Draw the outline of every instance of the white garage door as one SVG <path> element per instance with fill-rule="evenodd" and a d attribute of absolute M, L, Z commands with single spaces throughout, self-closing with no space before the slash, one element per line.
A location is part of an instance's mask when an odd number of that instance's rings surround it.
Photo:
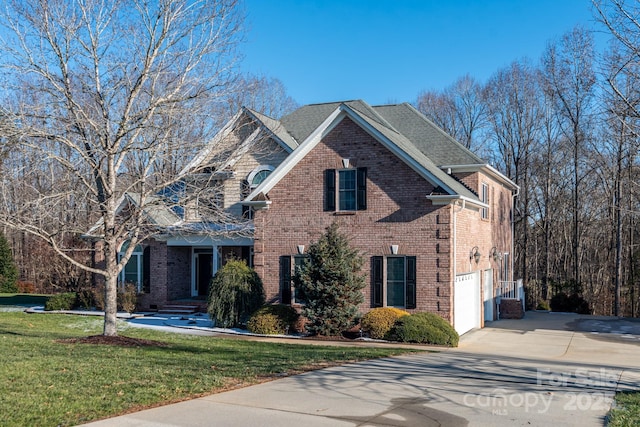
<path fill-rule="evenodd" d="M 480 287 L 479 272 L 466 274 L 456 276 L 454 294 L 454 328 L 460 335 L 474 328 L 479 328 L 481 325 L 480 312 L 481 302 Z"/>

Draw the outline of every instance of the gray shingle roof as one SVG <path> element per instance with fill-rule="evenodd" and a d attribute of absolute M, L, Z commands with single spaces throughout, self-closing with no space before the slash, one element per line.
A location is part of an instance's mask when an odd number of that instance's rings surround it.
<path fill-rule="evenodd" d="M 428 119 L 407 102 L 402 104 L 375 106 L 374 110 L 382 116 L 396 129 L 411 141 L 417 148 L 431 159 L 437 166 L 450 165 L 457 165 L 486 164 L 486 163 Z"/>
<path fill-rule="evenodd" d="M 459 195 L 477 200 L 477 195 L 457 180 L 440 169 L 437 165 L 452 164 L 484 164 L 484 162 L 436 126 L 408 104 L 404 104 L 373 107 L 360 100 L 320 104 L 315 104 L 304 106 L 281 119 L 282 123 L 300 144 L 328 117 L 342 104 L 349 108 L 377 131 L 403 151 L 431 174 Z"/>
<path fill-rule="evenodd" d="M 319 104 L 312 104 L 301 107 L 288 115 L 281 118 L 280 122 L 297 141 L 301 143 L 340 105 L 340 101 L 335 103 Z"/>
<path fill-rule="evenodd" d="M 249 112 L 277 137 L 293 151 L 299 145 L 295 138 L 290 134 L 280 121 L 274 119 L 270 117 L 253 110 L 247 108 L 248 113 Z"/>

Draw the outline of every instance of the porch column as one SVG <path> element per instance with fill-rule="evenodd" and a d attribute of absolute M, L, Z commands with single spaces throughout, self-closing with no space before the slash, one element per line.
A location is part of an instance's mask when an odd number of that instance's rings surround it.
<path fill-rule="evenodd" d="M 218 262 L 219 256 L 218 249 L 219 249 L 218 245 L 213 244 L 212 249 L 212 277 L 215 275 L 218 270 L 219 267 Z"/>

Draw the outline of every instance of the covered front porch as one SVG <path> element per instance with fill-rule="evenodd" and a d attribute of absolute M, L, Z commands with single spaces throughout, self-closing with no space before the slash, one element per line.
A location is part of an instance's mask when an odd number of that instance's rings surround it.
<path fill-rule="evenodd" d="M 187 236 L 183 237 L 173 237 L 166 240 L 151 242 L 148 270 L 149 283 L 148 292 L 138 295 L 138 306 L 152 310 L 160 310 L 169 305 L 188 305 L 205 309 L 211 280 L 215 273 L 231 259 L 238 259 L 245 260 L 250 267 L 253 262 L 253 239 L 245 237 L 227 238 L 213 238 L 206 236 Z"/>
<path fill-rule="evenodd" d="M 199 300 L 206 300 L 209 293 L 209 288 L 213 275 L 230 260 L 235 259 L 245 260 L 249 266 L 252 266 L 253 256 L 253 239 L 240 237 L 234 238 L 214 239 L 210 237 L 203 237 L 199 239 L 182 237 L 167 239 L 167 274 L 169 281 L 167 301 L 190 299 Z"/>

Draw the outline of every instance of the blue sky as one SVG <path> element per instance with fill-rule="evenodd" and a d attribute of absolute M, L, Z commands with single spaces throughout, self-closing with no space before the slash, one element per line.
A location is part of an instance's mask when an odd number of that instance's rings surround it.
<path fill-rule="evenodd" d="M 594 26 L 590 0 L 281 0 L 245 0 L 247 33 L 242 67 L 244 71 L 280 79 L 294 99 L 301 104 L 353 99 L 362 99 L 373 105 L 395 102 L 413 102 L 421 91 L 428 89 L 442 89 L 467 73 L 483 82 L 499 69 L 518 59 L 527 57 L 536 63 L 549 41 L 560 36 L 579 24 L 589 28 Z"/>

